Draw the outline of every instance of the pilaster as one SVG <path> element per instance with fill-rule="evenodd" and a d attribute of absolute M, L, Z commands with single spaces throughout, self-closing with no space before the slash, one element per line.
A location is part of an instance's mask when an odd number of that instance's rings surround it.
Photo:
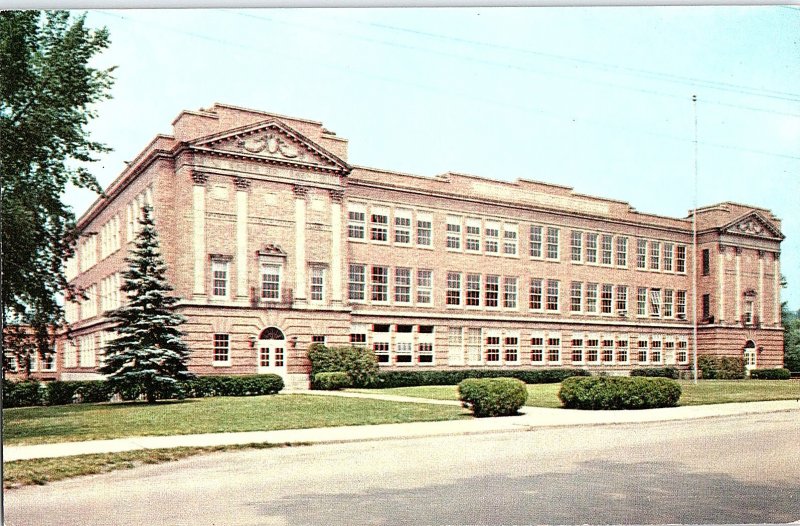
<path fill-rule="evenodd" d="M 331 208 L 331 277 L 332 301 L 334 305 L 341 305 L 343 299 L 342 280 L 343 265 L 342 242 L 342 204 L 344 193 L 342 190 L 330 190 Z"/>
<path fill-rule="evenodd" d="M 737 322 L 741 319 L 742 296 L 741 285 L 741 248 L 735 246 L 735 319 Z"/>
<path fill-rule="evenodd" d="M 191 175 L 193 183 L 193 232 L 194 272 L 194 282 L 193 293 L 194 297 L 206 297 L 206 237 L 205 226 L 206 212 L 206 185 L 208 178 L 206 174 L 194 172 Z"/>
<path fill-rule="evenodd" d="M 308 191 L 307 187 L 300 185 L 294 185 L 295 217 L 295 276 L 294 299 L 300 303 L 305 303 L 307 297 L 306 292 L 307 286 L 306 271 L 307 267 L 306 254 L 306 199 Z"/>
<path fill-rule="evenodd" d="M 248 179 L 237 177 L 234 181 L 236 189 L 236 256 L 237 282 L 236 293 L 237 299 L 247 299 L 248 295 L 247 255 L 248 239 L 248 202 L 250 183 Z"/>
<path fill-rule="evenodd" d="M 758 305 L 758 318 L 760 322 L 764 322 L 764 262 L 765 252 L 759 249 L 758 254 L 759 278 Z"/>
<path fill-rule="evenodd" d="M 718 317 L 719 323 L 722 323 L 725 318 L 725 272 L 724 268 L 725 264 L 725 257 L 726 247 L 720 243 L 719 248 L 718 267 L 718 292 L 719 304 Z"/>

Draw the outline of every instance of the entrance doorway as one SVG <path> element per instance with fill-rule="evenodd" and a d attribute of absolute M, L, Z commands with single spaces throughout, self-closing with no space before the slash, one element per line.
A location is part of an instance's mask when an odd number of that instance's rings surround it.
<path fill-rule="evenodd" d="M 752 340 L 748 340 L 745 345 L 744 350 L 744 359 L 745 369 L 749 375 L 750 370 L 755 368 L 757 364 L 757 358 L 756 345 Z"/>
<path fill-rule="evenodd" d="M 284 377 L 286 372 L 286 340 L 282 331 L 275 327 L 268 327 L 260 333 L 258 342 L 257 365 L 257 372 L 260 374 L 277 374 Z"/>

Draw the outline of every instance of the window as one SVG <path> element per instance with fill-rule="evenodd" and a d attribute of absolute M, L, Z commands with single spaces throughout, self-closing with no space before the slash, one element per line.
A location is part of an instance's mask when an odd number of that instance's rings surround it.
<path fill-rule="evenodd" d="M 710 320 L 710 294 L 704 294 L 702 297 L 702 316 L 704 320 Z"/>
<path fill-rule="evenodd" d="M 572 354 L 571 359 L 573 363 L 583 363 L 583 339 L 571 339 L 571 346 Z"/>
<path fill-rule="evenodd" d="M 553 337 L 547 339 L 548 345 L 547 351 L 548 355 L 548 362 L 552 363 L 556 363 L 560 362 L 561 353 L 560 342 L 560 338 L 551 338 Z"/>
<path fill-rule="evenodd" d="M 213 339 L 213 361 L 215 365 L 222 364 L 230 364 L 230 338 L 228 334 L 214 334 Z"/>
<path fill-rule="evenodd" d="M 80 350 L 80 367 L 93 367 L 96 365 L 95 342 L 95 338 L 93 334 L 85 337 L 80 338 L 79 344 Z"/>
<path fill-rule="evenodd" d="M 686 315 L 686 290 L 677 290 L 676 293 L 676 316 L 680 319 L 685 319 Z"/>
<path fill-rule="evenodd" d="M 622 267 L 627 267 L 627 245 L 628 237 L 618 237 L 616 241 L 616 247 L 617 251 L 616 258 L 616 265 Z"/>
<path fill-rule="evenodd" d="M 421 269 L 417 271 L 417 304 L 424 305 L 432 305 L 432 270 Z"/>
<path fill-rule="evenodd" d="M 549 311 L 559 311 L 559 280 L 547 280 L 547 300 L 546 309 Z"/>
<path fill-rule="evenodd" d="M 466 306 L 480 306 L 481 278 L 480 274 L 468 274 L 466 278 Z"/>
<path fill-rule="evenodd" d="M 612 265 L 612 235 L 601 235 L 601 244 L 602 256 L 601 263 L 604 265 Z"/>
<path fill-rule="evenodd" d="M 281 267 L 278 265 L 265 263 L 261 263 L 260 272 L 261 270 L 261 298 L 268 301 L 280 301 L 280 287 Z"/>
<path fill-rule="evenodd" d="M 663 359 L 666 361 L 672 360 L 675 356 L 675 341 L 670 339 L 663 342 Z"/>
<path fill-rule="evenodd" d="M 228 270 L 229 264 L 227 261 L 215 260 L 212 263 L 212 295 L 218 297 L 227 297 L 228 293 Z"/>
<path fill-rule="evenodd" d="M 542 258 L 542 227 L 537 225 L 531 225 L 530 232 L 530 256 L 534 258 Z"/>
<path fill-rule="evenodd" d="M 324 267 L 315 265 L 311 267 L 311 271 L 310 276 L 311 280 L 310 287 L 310 300 L 313 302 L 323 302 L 325 297 L 324 285 L 325 281 L 325 271 Z"/>
<path fill-rule="evenodd" d="M 375 353 L 377 362 L 380 363 L 389 363 L 389 342 L 383 341 L 377 341 L 373 343 L 373 352 Z"/>
<path fill-rule="evenodd" d="M 702 249 L 702 275 L 707 277 L 710 273 L 710 249 Z"/>
<path fill-rule="evenodd" d="M 586 263 L 597 263 L 597 244 L 598 234 L 594 233 L 586 233 Z"/>
<path fill-rule="evenodd" d="M 663 305 L 663 317 L 673 317 L 673 290 L 667 289 L 664 290 Z"/>
<path fill-rule="evenodd" d="M 571 282 L 571 293 L 570 312 L 581 312 L 582 308 L 582 301 L 583 283 L 579 282 Z"/>
<path fill-rule="evenodd" d="M 482 358 L 481 347 L 482 337 L 480 328 L 466 328 L 465 346 L 465 350 L 467 357 L 468 363 L 473 364 L 482 363 Z"/>
<path fill-rule="evenodd" d="M 749 324 L 753 323 L 754 302 L 751 300 L 745 300 L 744 317 L 744 323 L 749 325 Z"/>
<path fill-rule="evenodd" d="M 614 358 L 614 341 L 611 339 L 603 339 L 601 342 L 601 356 L 602 362 L 609 363 L 613 362 Z"/>
<path fill-rule="evenodd" d="M 93 317 L 97 315 L 97 285 L 93 284 L 83 291 L 86 297 L 86 298 L 81 305 L 81 318 L 85 319 Z"/>
<path fill-rule="evenodd" d="M 365 288 L 366 284 L 365 277 L 365 265 L 361 264 L 350 264 L 348 274 L 348 299 L 352 301 L 365 301 Z"/>
<path fill-rule="evenodd" d="M 463 365 L 464 354 L 463 353 L 463 327 L 448 327 L 448 363 L 451 365 Z"/>
<path fill-rule="evenodd" d="M 373 302 L 388 302 L 388 284 L 389 274 L 388 267 L 382 266 L 372 266 L 371 271 L 371 298 Z"/>
<path fill-rule="evenodd" d="M 350 209 L 348 212 L 348 237 L 351 239 L 365 239 L 365 210 Z"/>
<path fill-rule="evenodd" d="M 500 363 L 500 336 L 487 336 L 486 341 L 486 363 Z"/>
<path fill-rule="evenodd" d="M 586 361 L 589 362 L 596 363 L 600 361 L 599 354 L 599 339 L 593 338 L 587 340 L 586 345 L 587 346 L 586 353 Z"/>
<path fill-rule="evenodd" d="M 56 371 L 55 349 L 52 350 L 41 355 L 41 371 Z"/>
<path fill-rule="evenodd" d="M 594 314 L 598 313 L 598 289 L 599 285 L 596 283 L 588 283 L 586 290 L 586 312 Z"/>
<path fill-rule="evenodd" d="M 544 338 L 539 336 L 534 336 L 531 340 L 531 363 L 540 363 L 544 362 Z"/>
<path fill-rule="evenodd" d="M 396 244 L 410 244 L 411 240 L 411 212 L 406 210 L 395 210 L 395 233 L 394 240 Z"/>
<path fill-rule="evenodd" d="M 417 214 L 417 245 L 430 247 L 432 244 L 432 218 L 426 214 Z"/>
<path fill-rule="evenodd" d="M 517 309 L 517 277 L 504 277 L 504 308 L 511 309 Z"/>
<path fill-rule="evenodd" d="M 661 363 L 662 359 L 662 344 L 661 340 L 654 337 L 651 342 L 650 353 L 650 361 L 653 363 Z"/>
<path fill-rule="evenodd" d="M 409 364 L 413 362 L 413 342 L 407 341 L 397 341 L 395 348 L 395 363 L 407 363 Z"/>
<path fill-rule="evenodd" d="M 676 271 L 680 273 L 685 273 L 686 269 L 686 247 L 682 245 L 678 245 L 676 253 Z"/>
<path fill-rule="evenodd" d="M 370 239 L 373 241 L 384 242 L 388 242 L 388 211 L 383 211 L 373 210 L 370 222 Z"/>
<path fill-rule="evenodd" d="M 663 250 L 663 270 L 669 272 L 673 272 L 673 259 L 674 245 L 671 243 L 664 243 Z"/>
<path fill-rule="evenodd" d="M 466 251 L 479 252 L 481 249 L 481 223 L 479 219 L 468 218 L 466 221 Z"/>
<path fill-rule="evenodd" d="M 650 289 L 650 315 L 653 317 L 661 317 L 661 289 Z"/>
<path fill-rule="evenodd" d="M 677 349 L 676 358 L 678 363 L 683 364 L 688 363 L 689 359 L 688 354 L 688 342 L 684 340 L 679 340 L 677 343 Z"/>
<path fill-rule="evenodd" d="M 609 284 L 603 284 L 601 292 L 601 312 L 604 314 L 611 314 L 612 310 L 613 298 L 612 299 L 613 291 L 613 285 Z"/>
<path fill-rule="evenodd" d="M 543 310 L 543 280 L 538 278 L 532 278 L 530 284 L 530 310 Z"/>
<path fill-rule="evenodd" d="M 500 228 L 499 224 L 487 222 L 485 230 L 485 252 L 488 254 L 495 254 L 499 253 L 499 234 Z"/>
<path fill-rule="evenodd" d="M 559 260 L 559 228 L 549 227 L 547 229 L 547 259 L 555 260 Z"/>
<path fill-rule="evenodd" d="M 617 297 L 616 298 L 616 306 L 618 314 L 622 315 L 627 314 L 628 307 L 627 286 L 623 285 L 617 285 L 616 290 Z"/>
<path fill-rule="evenodd" d="M 617 340 L 616 345 L 617 343 L 617 361 L 623 363 L 628 362 L 628 340 Z"/>
<path fill-rule="evenodd" d="M 446 305 L 450 305 L 457 306 L 461 304 L 461 273 L 455 272 L 447 272 Z"/>
<path fill-rule="evenodd" d="M 315 344 L 320 345 L 325 345 L 326 343 L 326 336 L 324 335 L 312 335 L 312 339 L 311 340 L 313 346 Z"/>
<path fill-rule="evenodd" d="M 394 301 L 397 303 L 410 303 L 411 299 L 411 269 L 407 268 L 395 268 L 395 292 Z"/>
<path fill-rule="evenodd" d="M 519 337 L 515 336 L 507 336 L 504 340 L 504 354 L 503 358 L 505 362 L 519 362 Z"/>
<path fill-rule="evenodd" d="M 63 351 L 64 357 L 64 368 L 73 368 L 77 366 L 77 350 L 75 344 L 71 341 L 65 342 Z"/>
<path fill-rule="evenodd" d="M 637 269 L 646 269 L 647 247 L 647 241 L 642 239 L 637 239 L 637 259 L 636 263 Z"/>
<path fill-rule="evenodd" d="M 583 232 L 579 231 L 571 231 L 571 261 L 578 263 L 582 262 L 582 240 Z"/>
<path fill-rule="evenodd" d="M 511 256 L 516 256 L 518 251 L 518 246 L 517 225 L 504 225 L 504 233 L 503 254 Z"/>
<path fill-rule="evenodd" d="M 485 307 L 499 307 L 499 276 L 493 275 L 487 275 L 485 281 Z"/>
<path fill-rule="evenodd" d="M 355 346 L 364 347 L 366 343 L 367 339 L 366 333 L 359 329 L 351 328 L 351 331 L 349 339 L 351 345 Z"/>
<path fill-rule="evenodd" d="M 646 363 L 648 360 L 648 342 L 645 338 L 645 340 L 638 340 L 637 346 L 638 350 L 638 362 L 642 363 Z"/>
<path fill-rule="evenodd" d="M 422 342 L 418 344 L 418 358 L 418 363 L 425 364 L 431 364 L 434 362 L 433 343 Z"/>
<path fill-rule="evenodd" d="M 446 243 L 447 248 L 453 250 L 461 250 L 461 218 L 457 216 L 448 216 L 446 230 L 447 230 Z"/>
<path fill-rule="evenodd" d="M 650 268 L 653 270 L 658 270 L 660 267 L 660 242 L 650 242 L 650 253 L 651 257 L 650 264 Z"/>
<path fill-rule="evenodd" d="M 637 316 L 646 316 L 647 312 L 647 289 L 643 287 L 639 287 L 637 290 Z"/>

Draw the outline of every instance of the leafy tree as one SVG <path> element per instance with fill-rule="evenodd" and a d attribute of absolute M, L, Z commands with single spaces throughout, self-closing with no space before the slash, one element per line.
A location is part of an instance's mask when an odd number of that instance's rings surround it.
<path fill-rule="evenodd" d="M 105 363 L 98 371 L 109 376 L 108 380 L 116 390 L 135 395 L 144 394 L 149 403 L 154 403 L 159 395 L 172 392 L 179 381 L 191 378 L 186 365 L 190 350 L 181 339 L 182 333 L 176 328 L 187 320 L 172 310 L 179 298 L 168 295 L 173 290 L 166 280 L 166 266 L 160 254 L 158 238 L 151 215 L 151 208 L 147 205 L 139 222 L 141 229 L 135 240 L 135 247 L 126 261 L 130 267 L 123 274 L 124 282 L 120 290 L 127 292 L 128 304 L 106 314 L 116 325 L 117 337 L 105 347 Z"/>
<path fill-rule="evenodd" d="M 782 320 L 784 328 L 784 366 L 791 371 L 796 372 L 800 372 L 800 309 L 796 312 L 788 311 L 787 302 L 782 302 Z"/>
<path fill-rule="evenodd" d="M 97 181 L 81 163 L 94 161 L 93 154 L 109 151 L 103 144 L 91 140 L 85 126 L 96 115 L 91 105 L 107 98 L 113 80 L 110 70 L 90 67 L 88 62 L 110 44 L 106 28 L 93 30 L 85 26 L 85 16 L 72 17 L 68 11 L 2 11 L 0 15 L 0 186 L 0 219 L 2 234 L 2 328 L 8 324 L 32 327 L 39 353 L 51 352 L 53 331 L 63 325 L 63 310 L 58 301 L 63 292 L 68 300 L 79 297 L 81 292 L 69 288 L 62 267 L 63 259 L 72 255 L 77 237 L 74 212 L 60 200 L 68 184 L 102 193 Z M 3 342 L 7 353 L 26 355 L 25 342 L 4 329 Z"/>

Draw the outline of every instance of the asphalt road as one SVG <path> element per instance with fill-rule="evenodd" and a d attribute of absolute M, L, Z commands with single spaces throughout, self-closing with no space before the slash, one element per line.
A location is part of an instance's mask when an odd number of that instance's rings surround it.
<path fill-rule="evenodd" d="M 341 444 L 215 454 L 176 462 L 8 491 L 5 495 L 6 525 L 34 525 L 142 524 L 165 525 L 386 525 L 453 524 L 786 523 L 800 520 L 800 422 L 796 412 L 648 424 L 546 429 L 526 432 Z"/>

